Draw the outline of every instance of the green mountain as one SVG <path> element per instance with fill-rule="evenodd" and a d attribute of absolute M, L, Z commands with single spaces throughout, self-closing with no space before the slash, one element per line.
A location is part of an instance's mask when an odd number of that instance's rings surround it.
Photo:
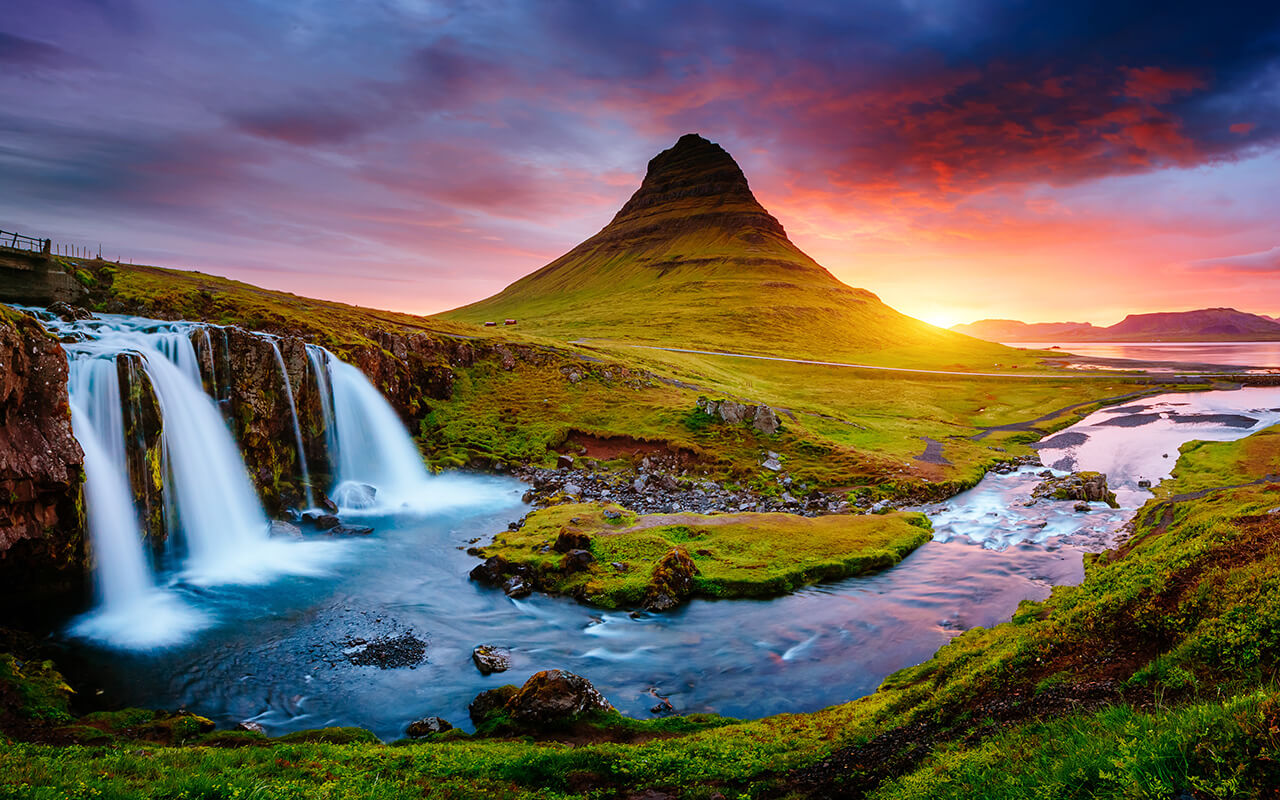
<path fill-rule="evenodd" d="M 522 330 L 563 339 L 586 338 L 800 358 L 855 360 L 882 364 L 990 367 L 996 362 L 1017 363 L 1024 357 L 1011 350 L 944 330 L 894 311 L 871 292 L 842 283 L 790 241 L 782 225 L 757 202 L 740 167 L 723 148 L 695 134 L 688 134 L 651 160 L 642 185 L 606 227 L 556 260 L 491 297 L 441 315 L 448 318 L 476 323 L 514 318 Z"/>

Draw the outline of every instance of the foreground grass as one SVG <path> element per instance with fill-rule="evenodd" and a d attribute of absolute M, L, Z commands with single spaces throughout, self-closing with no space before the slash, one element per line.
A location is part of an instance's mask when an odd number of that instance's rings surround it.
<path fill-rule="evenodd" d="M 658 563 L 676 547 L 683 551 L 698 570 L 692 581 L 692 595 L 716 598 L 761 597 L 781 594 L 817 581 L 842 578 L 890 568 L 930 538 L 929 522 L 922 514 L 831 515 L 812 518 L 778 513 L 634 515 L 621 508 L 569 503 L 532 512 L 521 529 L 500 534 L 480 552 L 535 571 L 544 590 L 559 594 L 570 594 L 592 604 L 610 608 L 639 606 L 650 586 L 662 581 Z M 596 560 L 586 571 L 567 571 L 561 566 L 566 556 L 554 548 L 559 541 L 582 542 Z"/>

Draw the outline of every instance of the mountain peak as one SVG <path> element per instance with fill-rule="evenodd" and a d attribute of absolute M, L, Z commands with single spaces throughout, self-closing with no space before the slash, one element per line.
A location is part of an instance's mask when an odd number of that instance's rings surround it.
<path fill-rule="evenodd" d="M 641 186 L 613 219 L 611 226 L 646 223 L 676 212 L 685 218 L 712 215 L 724 218 L 701 221 L 737 228 L 753 228 L 785 237 L 783 226 L 758 203 L 741 168 L 725 149 L 693 132 L 680 137 L 674 145 L 651 159 Z"/>

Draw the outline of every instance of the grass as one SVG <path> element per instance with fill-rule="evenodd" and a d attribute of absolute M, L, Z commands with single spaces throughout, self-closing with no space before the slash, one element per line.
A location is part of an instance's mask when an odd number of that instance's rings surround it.
<path fill-rule="evenodd" d="M 512 564 L 529 566 L 540 578 L 540 586 L 553 593 L 570 594 L 592 604 L 609 608 L 638 606 L 657 577 L 654 569 L 673 548 L 682 548 L 698 569 L 692 583 L 692 595 L 714 598 L 763 597 L 785 593 L 811 583 L 891 568 L 931 537 L 927 518 L 914 512 L 879 515 L 832 515 L 810 518 L 779 513 L 635 515 L 620 508 L 586 504 L 552 506 L 531 513 L 520 530 L 501 533 L 482 552 L 483 557 L 498 556 Z M 586 537 L 595 562 L 588 571 L 566 572 L 561 568 L 563 553 L 553 549 L 560 537 Z M 605 516 L 606 510 L 618 516 L 613 520 Z"/>

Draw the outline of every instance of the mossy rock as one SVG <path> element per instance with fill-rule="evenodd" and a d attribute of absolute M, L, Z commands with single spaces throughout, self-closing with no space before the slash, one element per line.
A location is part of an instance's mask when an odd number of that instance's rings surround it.
<path fill-rule="evenodd" d="M 11 654 L 0 654 L 0 719 L 11 716 L 26 720 L 46 722 L 66 722 L 72 719 L 69 709 L 70 697 L 74 692 L 54 666 L 53 661 L 21 661 Z"/>
<path fill-rule="evenodd" d="M 286 743 L 315 743 L 338 744 L 371 743 L 380 743 L 378 737 L 369 730 L 356 727 L 326 727 L 326 728 L 297 731 L 279 737 L 274 741 Z"/>

